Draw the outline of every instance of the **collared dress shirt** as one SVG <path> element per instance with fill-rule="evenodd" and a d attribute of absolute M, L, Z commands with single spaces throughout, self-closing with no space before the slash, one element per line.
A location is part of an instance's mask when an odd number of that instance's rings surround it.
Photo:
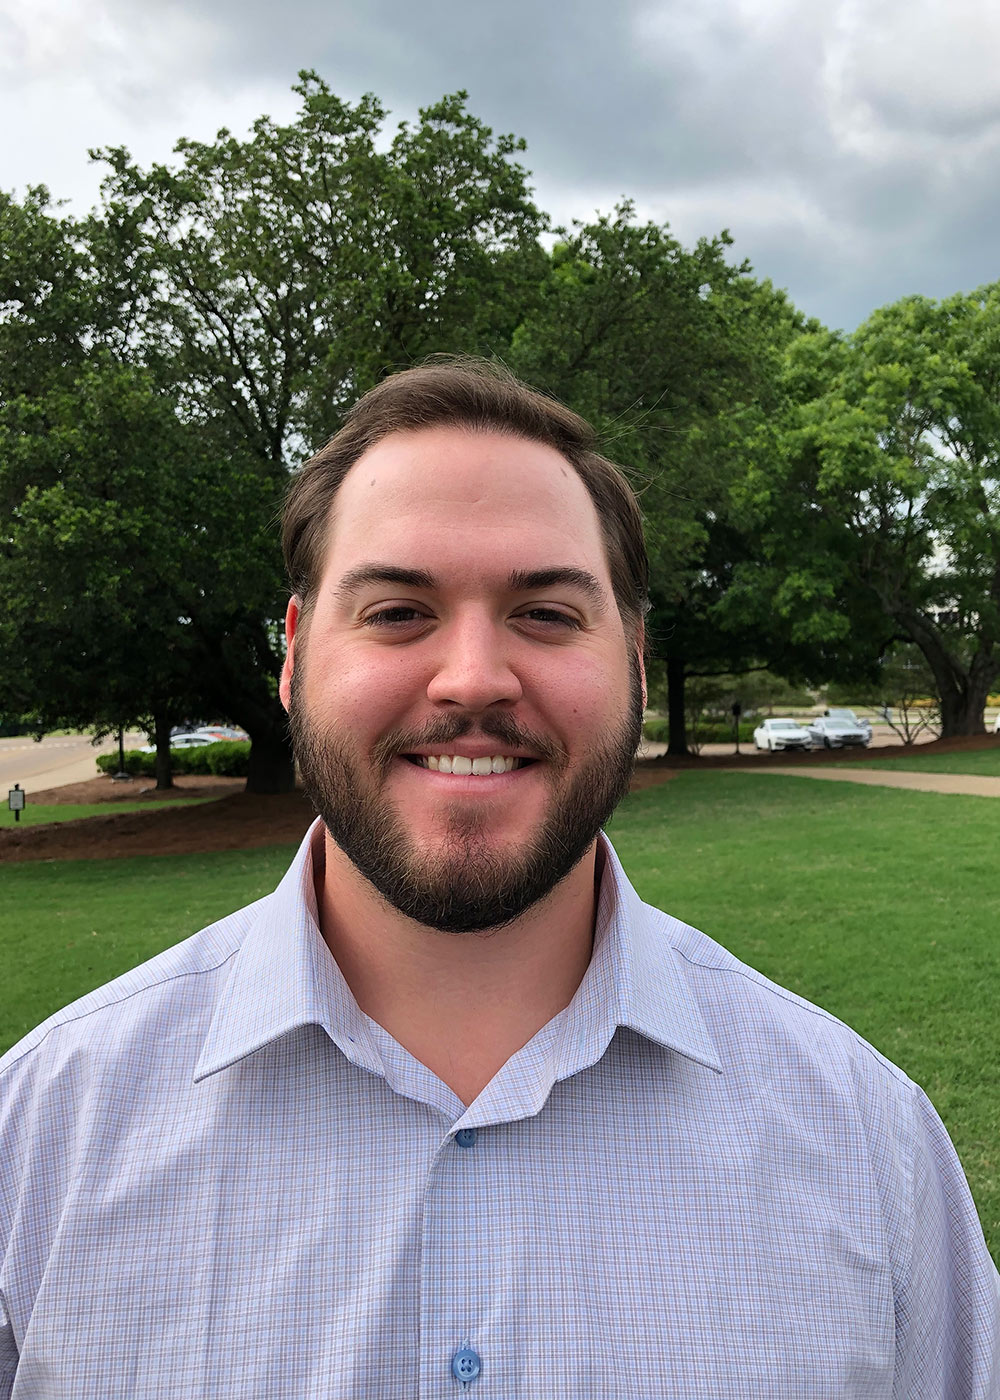
<path fill-rule="evenodd" d="M 998 1282 L 961 1169 L 943 1127 L 919 1088 L 844 1025 L 748 968 L 709 938 L 640 902 L 607 846 L 592 961 L 573 1002 L 513 1056 L 469 1107 L 359 1009 L 318 931 L 310 852 L 311 832 L 277 891 L 55 1014 L 0 1060 L 0 1395 L 22 1400 L 445 1400 L 467 1393 L 471 1400 L 737 1400 L 982 1400 L 998 1396 Z"/>

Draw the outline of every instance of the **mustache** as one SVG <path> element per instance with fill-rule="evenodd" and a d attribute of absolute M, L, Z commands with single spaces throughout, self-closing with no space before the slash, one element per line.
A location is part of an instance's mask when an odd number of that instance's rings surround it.
<path fill-rule="evenodd" d="M 493 714 L 486 713 L 477 720 L 468 715 L 443 716 L 418 730 L 395 729 L 386 734 L 373 748 L 373 760 L 384 771 L 395 757 L 424 746 L 445 745 L 457 739 L 469 737 L 486 737 L 498 740 L 506 747 L 519 750 L 533 758 L 544 760 L 557 767 L 566 766 L 569 756 L 565 748 L 548 737 L 528 730 L 506 713 L 499 711 Z"/>

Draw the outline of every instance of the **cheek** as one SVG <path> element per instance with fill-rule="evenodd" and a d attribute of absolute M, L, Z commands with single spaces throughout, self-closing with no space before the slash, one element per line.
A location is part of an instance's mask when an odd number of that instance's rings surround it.
<path fill-rule="evenodd" d="M 557 671 L 548 670 L 538 673 L 530 690 L 538 696 L 540 704 L 551 713 L 554 720 L 561 716 L 574 727 L 583 729 L 600 728 L 619 717 L 628 701 L 629 690 L 628 677 L 617 658 L 612 663 L 606 655 L 592 654 L 584 652 L 566 658 Z"/>
<path fill-rule="evenodd" d="M 412 660 L 407 660 L 401 653 L 367 654 L 352 653 L 350 648 L 336 647 L 321 653 L 318 648 L 310 653 L 305 686 L 307 703 L 313 714 L 323 714 L 343 729 L 362 734 L 383 729 L 413 705 L 422 692 L 421 679 L 416 673 Z"/>

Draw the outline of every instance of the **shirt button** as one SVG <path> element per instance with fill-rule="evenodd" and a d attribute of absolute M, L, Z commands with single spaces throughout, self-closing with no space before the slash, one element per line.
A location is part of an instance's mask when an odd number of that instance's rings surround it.
<path fill-rule="evenodd" d="M 459 1129 L 455 1134 L 454 1140 L 459 1147 L 466 1149 L 470 1148 L 475 1144 L 477 1136 L 477 1130 L 474 1128 Z"/>
<path fill-rule="evenodd" d="M 455 1379 L 463 1383 L 472 1382 L 481 1372 L 481 1361 L 477 1353 L 469 1347 L 463 1347 L 454 1354 L 451 1364 L 451 1368 Z"/>

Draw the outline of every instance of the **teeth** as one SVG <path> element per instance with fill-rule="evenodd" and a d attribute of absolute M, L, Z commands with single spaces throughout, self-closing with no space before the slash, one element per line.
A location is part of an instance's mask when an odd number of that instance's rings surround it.
<path fill-rule="evenodd" d="M 476 775 L 481 776 L 505 773 L 513 770 L 517 762 L 515 758 L 498 755 L 489 757 L 485 756 L 473 759 L 460 755 L 431 755 L 422 758 L 421 763 L 430 770 L 462 776 Z"/>

